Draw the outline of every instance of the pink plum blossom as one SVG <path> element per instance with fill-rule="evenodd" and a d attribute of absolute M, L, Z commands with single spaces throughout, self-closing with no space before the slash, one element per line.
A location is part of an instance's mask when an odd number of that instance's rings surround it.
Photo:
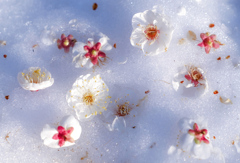
<path fill-rule="evenodd" d="M 101 62 L 100 58 L 104 58 L 104 59 L 106 58 L 106 54 L 104 52 L 100 51 L 101 45 L 101 44 L 102 43 L 98 42 L 94 45 L 89 41 L 88 40 L 88 44 L 84 46 L 84 50 L 87 52 L 84 56 L 87 58 L 90 58 L 93 65 L 99 64 L 98 63 L 99 59 Z"/>
<path fill-rule="evenodd" d="M 179 121 L 178 125 L 179 125 L 181 131 L 180 136 L 178 142 L 178 148 L 185 153 L 189 154 L 191 157 L 199 159 L 208 159 L 211 155 L 213 151 L 213 147 L 211 142 L 210 139 L 209 131 L 207 126 L 207 122 L 204 118 L 199 118 L 195 120 L 188 118 L 184 118 Z"/>
<path fill-rule="evenodd" d="M 188 68 L 188 73 L 189 74 L 185 75 L 185 77 L 189 82 L 190 80 L 192 84 L 193 83 L 196 88 L 200 82 L 200 84 L 202 84 L 204 79 L 204 78 L 201 72 L 197 67 L 191 66 L 189 67 Z"/>
<path fill-rule="evenodd" d="M 74 140 L 71 136 L 72 131 L 73 133 L 74 128 L 72 127 L 68 128 L 70 129 L 65 130 L 65 128 L 61 126 L 58 126 L 57 131 L 59 132 L 57 133 L 54 135 L 53 135 L 52 139 L 57 140 L 59 140 L 59 143 L 58 143 L 61 148 L 65 143 L 65 141 L 67 141 L 73 143 L 74 141 Z"/>
<path fill-rule="evenodd" d="M 213 35 L 215 34 L 209 36 L 209 35 L 208 33 L 204 34 L 206 33 L 201 33 L 200 36 L 203 41 L 204 42 L 199 43 L 198 46 L 203 47 L 205 47 L 205 52 L 208 54 L 210 52 L 211 48 L 213 48 L 218 49 L 220 46 L 219 42 L 216 40 L 216 35 Z"/>
<path fill-rule="evenodd" d="M 189 129 L 188 133 L 193 136 L 194 136 L 194 140 L 196 144 L 201 144 L 202 141 L 207 144 L 209 144 L 209 140 L 204 137 L 207 135 L 208 131 L 209 130 L 205 129 L 200 130 L 197 124 L 198 123 L 194 123 L 193 127 L 193 131 L 192 129 Z"/>
<path fill-rule="evenodd" d="M 70 47 L 74 47 L 76 41 L 77 42 L 76 38 L 75 40 L 74 37 L 72 35 L 68 35 L 66 38 L 65 34 L 62 34 L 61 37 L 61 41 L 59 38 L 57 41 L 57 45 L 59 49 L 65 48 L 64 49 L 65 53 L 68 53 L 70 48 Z"/>
<path fill-rule="evenodd" d="M 57 128 L 49 126 L 48 124 L 45 125 L 41 133 L 41 137 L 44 141 L 44 145 L 45 145 L 52 148 L 56 148 L 65 147 L 69 146 L 74 145 L 76 140 L 79 139 L 82 131 L 82 129 L 78 121 L 71 115 L 65 117 Z"/>
<path fill-rule="evenodd" d="M 90 38 L 88 39 L 87 44 L 82 42 L 76 42 L 76 43 L 72 51 L 74 54 L 74 52 L 78 52 L 78 55 L 74 56 L 73 61 L 75 63 L 75 67 L 78 68 L 80 67 L 91 68 L 94 66 L 98 65 L 99 67 L 99 62 L 103 64 L 104 61 L 108 58 L 106 54 L 106 53 L 112 49 L 112 47 L 108 42 L 109 38 L 107 36 L 103 35 L 101 35 L 101 38 L 97 41 L 94 40 L 96 39 Z"/>

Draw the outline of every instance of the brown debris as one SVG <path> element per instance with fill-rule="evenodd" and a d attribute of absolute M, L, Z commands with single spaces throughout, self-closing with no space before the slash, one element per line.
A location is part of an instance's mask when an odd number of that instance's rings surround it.
<path fill-rule="evenodd" d="M 39 46 L 40 45 L 36 44 L 31 47 L 34 48 L 35 48 Z"/>
<path fill-rule="evenodd" d="M 216 25 L 214 24 L 209 24 L 209 27 L 212 28 Z"/>
<path fill-rule="evenodd" d="M 9 99 L 9 95 L 5 96 L 5 99 L 8 100 Z"/>
<path fill-rule="evenodd" d="M 88 158 L 88 152 L 86 150 L 86 156 L 82 157 L 81 156 L 81 160 L 85 160 L 83 159 Z"/>
<path fill-rule="evenodd" d="M 214 137 L 213 135 L 213 139 L 216 139 L 215 135 Z"/>
<path fill-rule="evenodd" d="M 112 46 L 115 48 L 116 48 L 116 43 Z"/>
<path fill-rule="evenodd" d="M 6 136 L 5 135 L 5 140 L 9 143 L 8 141 L 9 135 L 11 132 L 8 132 Z"/>
<path fill-rule="evenodd" d="M 151 92 L 148 90 L 144 92 L 146 93 L 144 94 L 147 94 Z"/>
<path fill-rule="evenodd" d="M 155 142 L 149 147 L 152 148 L 156 145 L 156 142 Z"/>
<path fill-rule="evenodd" d="M 221 57 L 218 57 L 217 60 L 221 60 Z"/>
<path fill-rule="evenodd" d="M 235 143 L 234 139 L 232 142 L 232 145 L 236 144 Z"/>
<path fill-rule="evenodd" d="M 98 4 L 96 3 L 94 3 L 92 7 L 93 10 L 96 10 L 98 8 Z"/>
<path fill-rule="evenodd" d="M 145 95 L 142 99 L 141 98 L 136 106 L 137 107 L 139 107 L 143 101 L 147 99 L 148 95 Z"/>
<path fill-rule="evenodd" d="M 184 81 L 180 81 L 181 85 Z"/>
<path fill-rule="evenodd" d="M 225 58 L 228 59 L 230 58 L 230 55 L 229 55 Z"/>
<path fill-rule="evenodd" d="M 137 127 L 135 126 L 131 127 L 134 129 Z"/>
<path fill-rule="evenodd" d="M 181 38 L 178 42 L 179 45 L 181 45 L 185 43 L 185 39 L 183 38 Z"/>
<path fill-rule="evenodd" d="M 216 90 L 212 93 L 214 94 L 218 94 L 218 91 Z"/>
<path fill-rule="evenodd" d="M 2 56 L 5 58 L 7 58 L 7 55 L 5 54 Z"/>

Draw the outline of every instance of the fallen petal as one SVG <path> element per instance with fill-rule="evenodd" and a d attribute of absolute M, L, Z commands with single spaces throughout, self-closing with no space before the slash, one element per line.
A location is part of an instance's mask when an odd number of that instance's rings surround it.
<path fill-rule="evenodd" d="M 6 45 L 6 41 L 0 40 L 0 45 L 4 45 L 2 46 Z"/>
<path fill-rule="evenodd" d="M 192 31 L 189 30 L 187 36 L 188 39 L 191 40 L 196 40 L 197 39 L 196 34 Z"/>
<path fill-rule="evenodd" d="M 221 103 L 228 104 L 232 104 L 232 102 L 229 98 L 221 97 L 220 95 L 219 99 Z"/>

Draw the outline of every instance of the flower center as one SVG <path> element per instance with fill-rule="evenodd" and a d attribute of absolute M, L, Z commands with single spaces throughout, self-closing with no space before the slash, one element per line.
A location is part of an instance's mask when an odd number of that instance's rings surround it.
<path fill-rule="evenodd" d="M 92 50 L 91 53 L 93 56 L 97 56 L 98 52 L 96 50 Z"/>
<path fill-rule="evenodd" d="M 95 100 L 95 99 L 92 93 L 85 93 L 83 97 L 83 102 L 87 105 L 92 105 Z"/>
<path fill-rule="evenodd" d="M 70 43 L 68 39 L 67 39 L 63 42 L 64 46 L 68 46 L 69 44 Z"/>
<path fill-rule="evenodd" d="M 202 75 L 199 71 L 195 70 L 196 71 L 192 72 L 193 79 L 197 81 L 197 80 L 201 79 Z"/>
<path fill-rule="evenodd" d="M 150 40 L 156 40 L 158 37 L 160 32 L 157 28 L 157 26 L 153 25 L 148 25 L 145 30 L 144 32 L 147 39 Z"/>
<path fill-rule="evenodd" d="M 128 107 L 128 104 L 125 104 L 118 106 L 117 114 L 115 115 L 120 116 L 125 116 L 129 114 L 131 109 Z"/>
<path fill-rule="evenodd" d="M 212 42 L 210 41 L 209 40 L 207 44 L 210 46 L 212 46 Z"/>
<path fill-rule="evenodd" d="M 41 83 L 43 78 L 46 76 L 45 72 L 42 72 L 41 74 L 41 69 L 37 69 L 32 72 L 27 74 L 23 73 L 22 74 L 22 75 L 24 78 L 26 80 L 30 83 Z M 49 75 L 48 78 L 50 79 Z"/>

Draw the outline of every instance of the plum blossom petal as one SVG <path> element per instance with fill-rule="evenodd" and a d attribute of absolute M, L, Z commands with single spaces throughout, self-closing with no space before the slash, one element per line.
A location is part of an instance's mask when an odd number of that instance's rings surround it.
<path fill-rule="evenodd" d="M 142 13 L 138 13 L 133 16 L 132 21 L 132 25 L 133 29 L 135 29 L 139 27 L 139 25 L 147 26 L 148 24 L 148 23 L 145 18 L 144 15 L 147 11 L 146 11 Z"/>
<path fill-rule="evenodd" d="M 68 103 L 70 107 L 74 109 L 79 120 L 86 121 L 84 120 L 89 120 L 95 116 L 95 115 L 100 114 L 106 110 L 110 101 L 111 96 L 109 96 L 109 90 L 107 86 L 103 80 L 101 79 L 100 75 L 92 76 L 88 74 L 84 76 L 83 75 L 78 78 L 73 85 L 72 88 L 67 94 L 66 98 Z"/>
<path fill-rule="evenodd" d="M 111 131 L 115 131 L 113 130 L 119 131 L 123 131 L 124 130 L 126 126 L 126 122 L 124 118 L 125 117 L 120 117 L 116 116 L 112 123 L 113 124 L 108 124 L 108 126 L 107 126 L 110 132 Z"/>
<path fill-rule="evenodd" d="M 168 48 L 171 41 L 173 32 L 174 30 L 170 23 L 168 22 L 167 18 L 163 15 L 158 14 L 156 11 L 152 10 L 147 10 L 142 13 L 138 13 L 133 16 L 132 21 L 133 31 L 131 35 L 130 41 L 133 47 L 134 46 L 142 49 L 145 55 L 156 55 L 162 52 L 166 52 Z"/>
<path fill-rule="evenodd" d="M 214 41 L 213 44 L 213 48 L 217 49 L 218 48 L 220 47 L 220 44 Z"/>
<path fill-rule="evenodd" d="M 202 40 L 206 39 L 208 37 L 205 33 L 201 33 L 200 36 Z"/>
<path fill-rule="evenodd" d="M 44 68 L 34 67 L 30 67 L 29 69 L 25 70 L 22 72 L 18 73 L 18 81 L 22 88 L 26 90 L 35 91 L 36 91 L 47 88 L 48 87 L 52 86 L 53 82 L 54 84 L 54 80 L 51 76 L 50 72 L 48 71 Z"/>
<path fill-rule="evenodd" d="M 145 39 L 145 35 L 142 31 L 142 29 L 138 28 L 137 28 L 132 32 L 130 41 L 132 45 L 133 46 L 137 47 L 138 46 L 142 46 L 142 44 L 146 43 L 148 40 Z"/>
<path fill-rule="evenodd" d="M 85 49 L 84 48 L 85 44 L 81 42 L 76 42 L 75 45 L 72 50 L 72 53 L 78 52 L 81 53 L 85 53 Z"/>
<path fill-rule="evenodd" d="M 48 125 L 45 125 L 45 126 L 42 131 L 41 134 L 41 139 L 45 140 L 44 141 L 44 145 L 48 146 L 52 148 L 59 148 L 58 142 L 57 140 L 53 140 L 52 137 L 54 135 L 59 132 L 54 128 L 52 128 Z"/>
<path fill-rule="evenodd" d="M 204 43 L 202 42 L 198 44 L 198 46 L 203 47 L 204 47 Z"/>

